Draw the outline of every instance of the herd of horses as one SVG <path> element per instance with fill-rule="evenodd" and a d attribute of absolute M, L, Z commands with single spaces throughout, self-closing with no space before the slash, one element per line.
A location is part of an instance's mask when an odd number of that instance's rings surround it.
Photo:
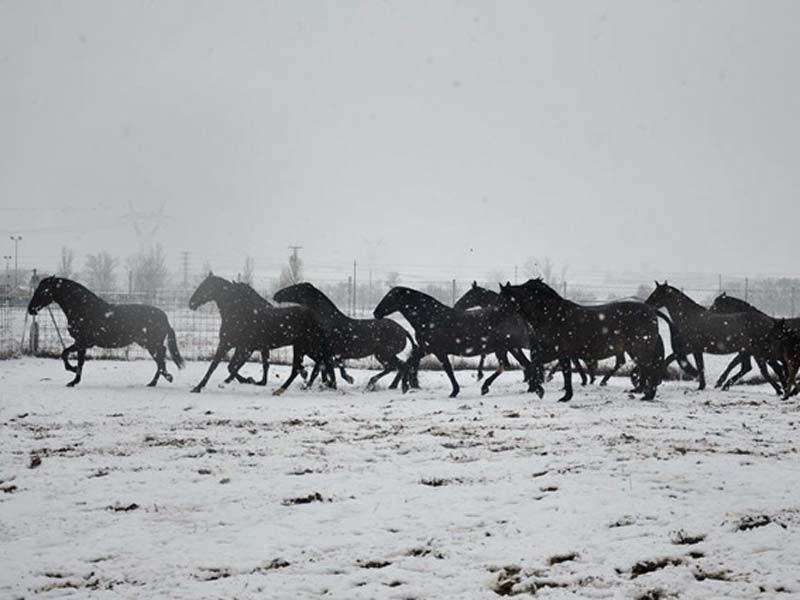
<path fill-rule="evenodd" d="M 645 400 L 653 399 L 670 363 L 676 361 L 686 374 L 699 379 L 699 389 L 706 388 L 703 353 L 736 355 L 715 385 L 725 389 L 743 377 L 755 362 L 767 382 L 786 399 L 797 392 L 796 376 L 800 363 L 800 319 L 774 319 L 744 301 L 723 294 L 707 309 L 667 282 L 659 283 L 645 301 L 618 301 L 588 307 L 566 299 L 540 279 L 532 279 L 521 285 L 501 284 L 496 292 L 474 284 L 452 308 L 420 291 L 405 287 L 392 287 L 374 309 L 374 319 L 357 319 L 346 316 L 319 289 L 305 282 L 279 290 L 273 298 L 281 305 L 273 305 L 245 283 L 230 281 L 209 273 L 189 299 L 191 310 L 212 302 L 216 304 L 221 318 L 218 347 L 203 378 L 191 391 L 200 392 L 221 362 L 232 352 L 225 381 L 267 385 L 270 350 L 291 345 L 293 353 L 291 374 L 273 394 L 283 393 L 300 375 L 309 387 L 319 375 L 325 387 L 336 388 L 336 373 L 352 384 L 343 361 L 373 356 L 383 369 L 369 379 L 367 387 L 372 390 L 382 377 L 395 372 L 390 389 L 419 387 L 418 372 L 421 359 L 432 354 L 441 364 L 452 386 L 451 398 L 460 392 L 449 356 L 480 356 L 478 379 L 482 379 L 485 356 L 494 354 L 498 368 L 481 383 L 481 394 L 488 393 L 493 382 L 511 366 L 509 355 L 520 365 L 527 390 L 543 397 L 547 363 L 563 373 L 564 394 L 559 401 L 568 401 L 573 397 L 572 372 L 577 370 L 584 385 L 600 360 L 615 358 L 614 368 L 600 381 L 602 386 L 629 358 L 635 363 L 630 375 L 635 390 Z M 148 385 L 155 386 L 161 376 L 172 382 L 166 366 L 167 349 L 178 369 L 184 365 L 172 328 L 163 310 L 143 304 L 109 304 L 78 282 L 53 276 L 40 281 L 27 309 L 32 316 L 53 302 L 59 305 L 67 317 L 69 333 L 75 342 L 60 354 L 66 369 L 76 374 L 67 386 L 75 386 L 81 379 L 87 348 L 121 348 L 137 342 L 151 354 L 158 369 Z M 263 372 L 259 381 L 240 375 L 240 369 L 254 352 L 260 352 Z M 659 330 L 659 319 L 668 325 L 672 352 L 668 357 Z M 415 335 L 387 316 L 395 313 L 401 314 Z M 309 376 L 303 365 L 306 356 L 315 364 Z M 77 365 L 70 364 L 68 356 L 77 353 Z"/>

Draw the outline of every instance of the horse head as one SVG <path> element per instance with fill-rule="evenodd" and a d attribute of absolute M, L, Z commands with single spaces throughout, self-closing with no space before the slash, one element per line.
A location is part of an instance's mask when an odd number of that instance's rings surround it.
<path fill-rule="evenodd" d="M 411 294 L 411 289 L 401 286 L 397 286 L 390 289 L 374 309 L 373 314 L 375 318 L 383 318 L 394 312 L 400 311 L 407 306 L 406 302 L 409 298 Z"/>
<path fill-rule="evenodd" d="M 228 287 L 229 283 L 227 280 L 216 276 L 210 271 L 207 277 L 202 281 L 189 300 L 189 309 L 195 310 L 205 303 L 219 299 L 221 293 Z"/>
<path fill-rule="evenodd" d="M 40 281 L 28 305 L 27 311 L 31 315 L 36 315 L 39 311 L 55 301 L 54 295 L 60 286 L 60 279 L 54 276 L 44 278 Z"/>

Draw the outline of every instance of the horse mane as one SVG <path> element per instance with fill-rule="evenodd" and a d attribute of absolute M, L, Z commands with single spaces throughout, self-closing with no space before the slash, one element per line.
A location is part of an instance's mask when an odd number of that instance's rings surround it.
<path fill-rule="evenodd" d="M 108 304 L 108 302 L 103 299 L 81 283 L 73 280 L 56 276 L 52 276 L 42 281 L 49 279 L 52 281 L 51 287 L 53 287 L 61 292 L 60 296 L 61 300 L 65 301 L 77 294 L 81 294 L 88 297 L 93 301 Z"/>
<path fill-rule="evenodd" d="M 520 286 L 527 290 L 540 293 L 552 299 L 559 300 L 566 300 L 554 289 L 546 283 L 540 278 L 530 279 Z"/>
<path fill-rule="evenodd" d="M 234 287 L 234 291 L 239 291 L 243 293 L 252 300 L 257 301 L 268 306 L 273 306 L 270 302 L 262 296 L 249 284 L 245 282 L 229 282 Z"/>
<path fill-rule="evenodd" d="M 318 288 L 312 284 L 307 282 L 301 282 L 289 287 L 302 289 L 301 290 L 305 293 L 313 295 L 314 300 L 321 304 L 316 308 L 329 311 L 338 316 L 346 316 L 327 295 Z"/>
<path fill-rule="evenodd" d="M 396 286 L 389 291 L 395 295 L 399 293 L 404 293 L 415 297 L 434 306 L 451 310 L 453 309 L 429 294 L 415 289 L 402 286 Z"/>

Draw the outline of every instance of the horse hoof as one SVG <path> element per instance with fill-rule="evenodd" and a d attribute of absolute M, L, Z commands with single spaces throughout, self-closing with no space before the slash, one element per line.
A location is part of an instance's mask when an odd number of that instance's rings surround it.
<path fill-rule="evenodd" d="M 170 383 L 174 382 L 173 381 L 173 376 L 170 374 L 165 373 L 161 375 Z"/>
<path fill-rule="evenodd" d="M 76 387 L 74 386 L 78 383 L 74 381 L 72 381 L 68 383 L 67 382 L 66 387 Z"/>
<path fill-rule="evenodd" d="M 147 385 L 147 387 L 156 387 L 156 383 L 154 382 L 149 382 Z"/>
<path fill-rule="evenodd" d="M 200 393 L 203 387 L 197 386 L 190 390 L 192 394 L 193 393 Z"/>
<path fill-rule="evenodd" d="M 489 392 L 489 388 L 486 388 L 482 387 L 481 390 L 481 394 L 482 396 L 488 394 Z"/>
<path fill-rule="evenodd" d="M 285 390 L 281 389 L 283 388 L 279 388 L 275 390 L 272 393 L 273 396 L 280 396 Z"/>
<path fill-rule="evenodd" d="M 348 384 L 354 384 L 354 380 L 351 376 L 347 375 L 342 377 Z"/>
<path fill-rule="evenodd" d="M 558 400 L 558 402 L 563 403 L 569 402 L 571 399 L 571 397 L 569 396 L 564 396 Z"/>
<path fill-rule="evenodd" d="M 451 398 L 456 398 L 459 392 L 457 391 L 452 391 L 449 396 Z"/>

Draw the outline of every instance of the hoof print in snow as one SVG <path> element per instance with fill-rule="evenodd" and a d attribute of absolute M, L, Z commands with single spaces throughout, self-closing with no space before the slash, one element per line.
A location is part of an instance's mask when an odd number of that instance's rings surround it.
<path fill-rule="evenodd" d="M 106 509 L 107 510 L 115 512 L 128 512 L 136 510 L 141 507 L 136 503 L 131 503 L 127 505 L 122 505 L 118 503 L 116 504 L 107 506 Z"/>
<path fill-rule="evenodd" d="M 394 580 L 392 581 L 387 583 L 383 583 L 384 586 L 394 588 L 394 587 L 398 587 L 404 585 L 404 582 L 398 580 Z"/>
<path fill-rule="evenodd" d="M 16 485 L 12 484 L 6 484 L 4 485 L 0 485 L 0 491 L 7 494 L 13 493 L 17 491 L 18 491 L 18 487 Z"/>
<path fill-rule="evenodd" d="M 424 478 L 420 480 L 420 484 L 432 487 L 441 487 L 461 483 L 461 480 L 457 479 L 435 478 Z"/>
<path fill-rule="evenodd" d="M 635 600 L 665 600 L 668 598 L 677 597 L 673 594 L 668 594 L 664 590 L 659 588 L 649 590 L 645 591 L 635 597 Z"/>
<path fill-rule="evenodd" d="M 554 485 L 549 485 L 551 486 L 546 486 L 540 487 L 540 491 L 543 492 L 554 492 L 558 491 L 558 487 Z"/>
<path fill-rule="evenodd" d="M 565 562 L 573 561 L 577 559 L 579 555 L 575 552 L 567 553 L 567 554 L 551 556 L 547 561 L 550 566 Z"/>
<path fill-rule="evenodd" d="M 515 565 L 510 565 L 502 568 L 498 571 L 495 584 L 490 588 L 499 596 L 535 595 L 539 589 L 548 588 L 565 588 L 568 584 L 552 580 L 542 578 L 533 573 L 524 574 L 519 566 Z"/>
<path fill-rule="evenodd" d="M 38 467 L 42 464 L 42 460 L 40 456 L 33 454 L 30 458 L 29 467 L 27 468 L 32 469 L 34 469 Z"/>
<path fill-rule="evenodd" d="M 710 580 L 725 581 L 731 581 L 731 573 L 726 569 L 721 569 L 717 571 L 707 571 L 700 567 L 696 567 L 693 571 L 694 578 L 698 581 Z"/>
<path fill-rule="evenodd" d="M 671 542 L 676 545 L 693 545 L 701 542 L 705 540 L 706 536 L 705 534 L 692 535 L 687 533 L 683 530 L 679 530 L 671 535 Z"/>
<path fill-rule="evenodd" d="M 786 525 L 773 519 L 767 515 L 762 514 L 758 515 L 746 515 L 740 518 L 736 525 L 736 529 L 739 531 L 745 531 L 766 526 L 772 523 L 774 523 L 786 529 Z"/>
<path fill-rule="evenodd" d="M 231 577 L 233 573 L 229 568 L 201 568 L 202 573 L 195 576 L 198 580 L 205 581 L 214 581 L 220 579 Z"/>
<path fill-rule="evenodd" d="M 227 477 L 223 477 L 225 478 L 220 479 L 219 483 L 222 484 L 227 484 L 231 482 L 231 479 Z"/>
<path fill-rule="evenodd" d="M 618 519 L 614 522 L 610 523 L 608 527 L 611 528 L 618 528 L 623 527 L 630 526 L 636 523 L 636 519 L 630 515 L 624 515 Z"/>
<path fill-rule="evenodd" d="M 289 498 L 282 500 L 282 505 L 287 506 L 306 504 L 317 502 L 330 502 L 330 499 L 325 499 L 319 492 L 315 492 L 306 496 L 291 498 Z"/>
<path fill-rule="evenodd" d="M 87 478 L 99 478 L 107 476 L 111 472 L 106 468 L 102 468 L 95 471 L 94 471 L 87 476 Z"/>
<path fill-rule="evenodd" d="M 683 563 L 682 559 L 675 557 L 665 557 L 658 559 L 640 561 L 633 565 L 630 571 L 630 578 L 634 579 L 642 575 L 666 568 L 672 566 L 677 566 Z"/>
<path fill-rule="evenodd" d="M 359 561 L 355 564 L 361 568 L 368 569 L 381 569 L 393 564 L 389 561 L 377 560 L 369 560 L 367 561 Z"/>
<path fill-rule="evenodd" d="M 538 478 L 547 475 L 549 472 L 549 470 L 542 470 L 544 471 L 539 471 L 532 474 L 532 478 Z"/>
<path fill-rule="evenodd" d="M 406 552 L 406 556 L 413 557 L 421 557 L 432 556 L 437 559 L 444 559 L 445 557 L 443 553 L 435 550 L 429 547 L 416 547 L 418 548 L 413 548 Z"/>
<path fill-rule="evenodd" d="M 286 474 L 296 476 L 300 476 L 314 473 L 313 469 L 307 468 L 305 469 L 299 469 L 292 471 L 290 471 Z"/>

